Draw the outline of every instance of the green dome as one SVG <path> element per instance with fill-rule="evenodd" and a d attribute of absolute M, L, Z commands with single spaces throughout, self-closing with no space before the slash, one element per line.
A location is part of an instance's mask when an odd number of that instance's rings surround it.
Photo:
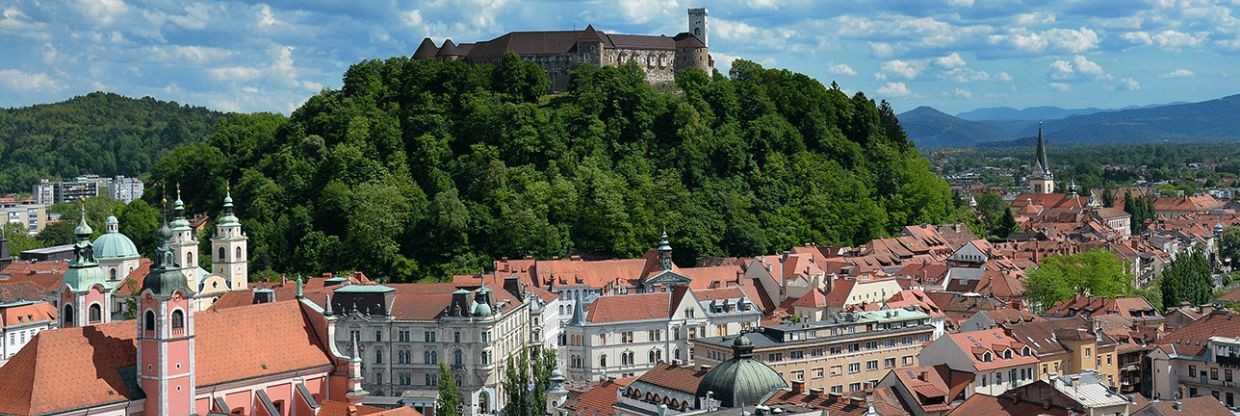
<path fill-rule="evenodd" d="M 96 258 L 102 260 L 127 259 L 131 259 L 140 257 L 139 252 L 131 239 L 109 227 L 109 231 L 97 238 L 93 243 Z M 109 220 L 114 221 L 114 217 L 109 217 Z"/>
<path fill-rule="evenodd" d="M 695 395 L 705 397 L 708 391 L 712 393 L 712 398 L 719 401 L 722 407 L 751 406 L 758 404 L 776 390 L 787 388 L 787 384 L 778 373 L 765 364 L 752 359 L 752 344 L 746 335 L 741 335 L 733 341 L 733 357 L 710 370 L 703 378 Z"/>
<path fill-rule="evenodd" d="M 142 291 L 151 290 L 156 296 L 167 297 L 178 290 L 188 297 L 195 292 L 188 287 L 187 280 L 180 270 L 168 245 L 168 239 L 172 233 L 165 223 L 156 232 L 158 244 L 155 252 L 154 263 L 142 282 Z"/>
<path fill-rule="evenodd" d="M 492 315 L 492 311 L 489 305 L 482 303 L 475 303 L 472 313 L 473 316 L 478 317 L 488 317 Z"/>

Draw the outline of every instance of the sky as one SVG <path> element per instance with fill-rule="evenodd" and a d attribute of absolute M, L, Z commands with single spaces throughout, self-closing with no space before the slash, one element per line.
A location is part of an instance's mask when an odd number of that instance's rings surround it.
<path fill-rule="evenodd" d="M 0 0 L 0 108 L 58 101 L 99 90 L 139 97 L 147 96 L 226 111 L 289 113 L 322 89 L 338 88 L 347 66 L 362 60 L 411 54 L 424 37 L 467 42 L 490 39 L 508 31 L 581 29 L 590 24 L 604 32 L 672 35 L 686 30 L 688 7 L 708 7 L 708 41 L 718 69 L 725 74 L 733 59 L 744 59 L 809 75 L 826 83 L 836 81 L 844 90 L 890 101 L 898 112 L 926 105 L 951 113 L 992 106 L 1118 107 L 1211 99 L 1240 92 L 1240 0 L 1026 0 L 918 0 L 878 1 L 750 0 L 711 1 L 699 0 L 524 1 L 516 0 L 357 0 L 347 1 L 297 0 L 257 2 L 154 0 Z"/>

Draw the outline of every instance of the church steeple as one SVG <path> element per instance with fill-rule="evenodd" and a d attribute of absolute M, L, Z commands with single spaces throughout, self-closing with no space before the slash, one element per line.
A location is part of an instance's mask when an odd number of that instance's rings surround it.
<path fill-rule="evenodd" d="M 1035 158 L 1032 164 L 1032 168 L 1027 180 L 1029 188 L 1029 192 L 1036 193 L 1054 193 L 1054 181 L 1053 174 L 1050 169 L 1048 160 L 1043 132 L 1043 124 L 1039 121 L 1038 133 L 1035 151 Z"/>
<path fill-rule="evenodd" d="M 100 324 L 110 321 L 113 288 L 103 270 L 95 258 L 93 243 L 89 239 L 94 230 L 88 225 L 84 205 L 80 205 L 80 217 L 78 225 L 73 229 L 77 241 L 74 245 L 74 258 L 63 277 L 63 283 L 60 295 L 62 306 L 61 315 L 63 327 L 70 327 Z"/>
<path fill-rule="evenodd" d="M 664 230 L 661 236 L 660 242 L 657 248 L 659 259 L 660 268 L 665 271 L 673 269 L 672 256 L 672 248 L 670 245 L 668 234 Z"/>
<path fill-rule="evenodd" d="M 173 231 L 165 222 L 156 233 L 157 246 L 154 255 L 154 263 L 142 283 L 142 288 L 138 297 L 138 318 L 136 324 L 138 351 L 138 382 L 146 396 L 144 403 L 144 413 L 152 415 L 192 414 L 195 389 L 195 326 L 194 309 L 190 303 L 195 291 L 188 286 L 169 242 L 173 238 Z"/>
<path fill-rule="evenodd" d="M 248 238 L 242 230 L 241 224 L 234 213 L 234 208 L 230 185 L 226 185 L 226 195 L 223 201 L 221 215 L 217 221 L 215 235 L 211 238 L 212 254 L 214 258 L 212 264 L 212 273 L 224 277 L 231 290 L 247 289 L 248 285 L 248 273 L 247 250 Z"/>

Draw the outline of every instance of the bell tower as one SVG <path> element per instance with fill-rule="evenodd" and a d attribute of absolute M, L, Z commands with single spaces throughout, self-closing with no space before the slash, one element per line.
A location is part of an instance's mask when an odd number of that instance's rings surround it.
<path fill-rule="evenodd" d="M 60 312 L 61 327 L 78 327 L 110 322 L 113 288 L 95 257 L 92 243 L 90 239 L 93 230 L 87 223 L 84 205 L 80 205 L 81 215 L 79 223 L 73 230 L 77 240 L 74 246 L 74 258 L 70 263 L 69 269 L 64 274 L 60 297 L 61 308 Z"/>
<path fill-rule="evenodd" d="M 709 46 L 707 28 L 707 8 L 690 8 L 688 11 L 688 16 L 689 32 L 699 38 L 703 44 Z"/>
<path fill-rule="evenodd" d="M 138 301 L 137 341 L 138 382 L 146 396 L 144 407 L 144 415 L 187 415 L 193 412 L 193 400 L 195 388 L 195 333 L 194 310 L 190 302 L 195 293 L 187 284 L 168 242 L 173 239 L 173 232 L 166 224 L 159 229 L 157 237 L 158 245 L 150 271 L 143 281 Z"/>
<path fill-rule="evenodd" d="M 1040 121 L 1035 152 L 1035 158 L 1027 183 L 1029 187 L 1029 192 L 1034 193 L 1048 194 L 1054 192 L 1055 187 L 1053 174 L 1049 168 L 1049 166 L 1043 134 L 1043 127 Z"/>
<path fill-rule="evenodd" d="M 241 225 L 233 210 L 233 202 L 229 188 L 226 192 L 221 216 L 216 224 L 216 231 L 211 240 L 212 273 L 225 277 L 231 290 L 247 289 L 248 285 L 248 275 L 247 248 L 248 238 L 242 230 Z"/>
<path fill-rule="evenodd" d="M 181 197 L 180 184 L 177 184 L 177 198 L 174 203 L 174 219 L 171 224 L 171 235 L 169 243 L 176 258 L 175 262 L 181 266 L 180 270 L 190 286 L 196 285 L 200 276 L 198 276 L 198 243 L 193 230 L 185 216 L 185 207 Z"/>

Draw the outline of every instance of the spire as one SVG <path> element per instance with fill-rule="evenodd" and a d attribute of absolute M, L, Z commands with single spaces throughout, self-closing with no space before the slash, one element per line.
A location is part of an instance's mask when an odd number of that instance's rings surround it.
<path fill-rule="evenodd" d="M 231 197 L 231 188 L 230 183 L 226 183 L 226 196 L 224 200 L 224 205 L 222 206 L 230 212 L 233 207 L 233 201 Z"/>
<path fill-rule="evenodd" d="M 579 292 L 575 297 L 574 307 L 572 316 L 569 322 L 569 325 L 578 326 L 584 324 L 584 318 L 583 301 Z"/>
<path fill-rule="evenodd" d="M 93 229 L 87 224 L 86 218 L 86 214 L 83 201 L 79 200 L 80 215 L 79 224 L 74 228 L 74 232 L 77 237 L 79 242 L 89 239 L 90 235 L 93 233 Z"/>
<path fill-rule="evenodd" d="M 662 270 L 671 270 L 673 265 L 671 257 L 672 253 L 672 248 L 669 241 L 668 235 L 664 229 L 661 236 L 660 242 L 657 248 L 659 255 L 659 262 Z"/>
<path fill-rule="evenodd" d="M 185 209 L 184 204 L 181 198 L 181 189 L 178 181 L 176 188 L 176 198 L 174 207 L 174 211 L 177 219 L 184 218 L 184 213 Z"/>
<path fill-rule="evenodd" d="M 362 362 L 362 358 L 359 351 L 358 340 L 358 336 L 351 336 L 351 362 L 358 363 Z"/>
<path fill-rule="evenodd" d="M 1050 170 L 1046 152 L 1045 143 L 1043 133 L 1043 122 L 1039 121 L 1037 141 L 1035 153 L 1036 173 L 1049 176 L 1050 174 Z"/>

